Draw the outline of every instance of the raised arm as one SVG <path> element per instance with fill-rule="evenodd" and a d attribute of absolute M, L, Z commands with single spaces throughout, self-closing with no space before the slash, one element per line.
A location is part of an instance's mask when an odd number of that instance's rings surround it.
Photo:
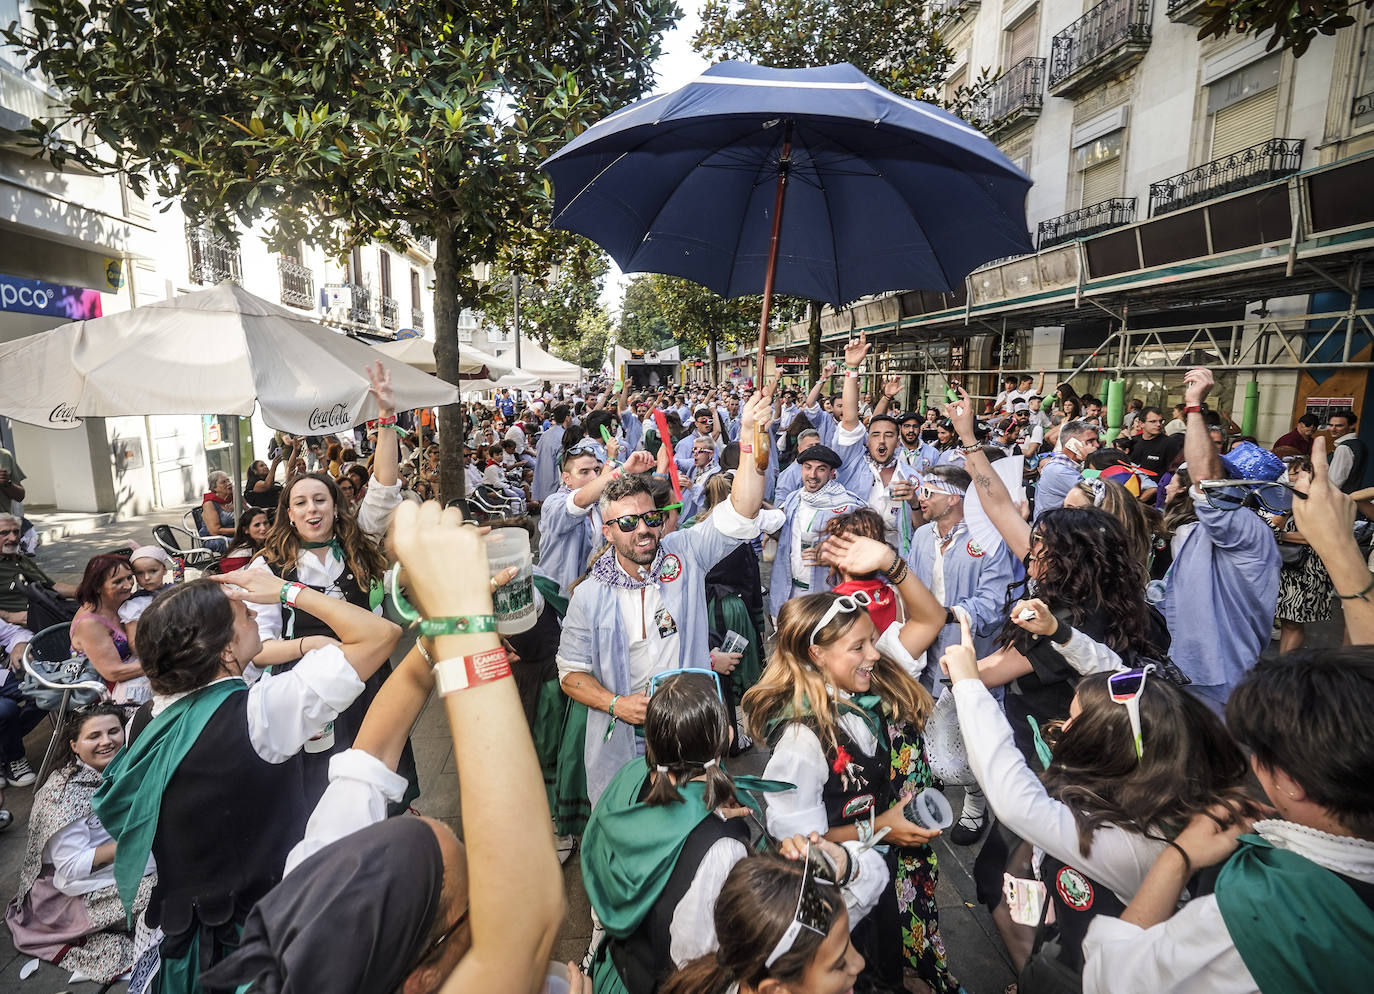
<path fill-rule="evenodd" d="M 759 470 L 757 455 L 753 450 L 759 443 L 759 437 L 766 437 L 766 431 L 772 419 L 770 404 L 773 385 L 765 384 L 762 390 L 754 394 L 741 408 L 740 452 L 741 456 L 731 489 L 731 504 L 743 517 L 752 519 L 756 517 L 762 505 L 764 485 L 764 474 Z M 756 427 L 760 430 L 760 435 L 755 434 Z M 744 455 L 754 455 L 747 460 Z"/>
<path fill-rule="evenodd" d="M 390 374 L 380 360 L 372 367 L 368 367 L 367 371 L 371 385 L 369 391 L 377 400 L 379 421 L 391 420 L 391 424 L 379 424 L 373 463 L 373 477 L 378 484 L 389 487 L 398 483 L 399 451 L 399 437 L 395 429 L 395 403 Z"/>
<path fill-rule="evenodd" d="M 816 407 L 822 393 L 837 370 L 836 365 L 832 362 L 827 362 L 823 368 L 819 377 L 808 393 L 805 400 L 805 408 L 810 409 Z"/>
<path fill-rule="evenodd" d="M 866 332 L 861 331 L 858 339 L 849 343 L 846 347 L 844 353 L 846 368 L 842 394 L 842 409 L 841 426 L 848 432 L 859 426 L 859 367 L 871 348 L 866 341 Z"/>
<path fill-rule="evenodd" d="M 1185 374 L 1185 408 L 1197 410 L 1187 410 L 1184 454 L 1191 480 L 1197 483 L 1208 480 L 1224 478 L 1222 465 L 1214 443 L 1211 439 L 1206 421 L 1200 407 L 1216 383 L 1209 369 L 1195 368 Z"/>
<path fill-rule="evenodd" d="M 486 672 L 486 680 L 474 676 L 463 690 L 450 687 L 444 697 L 464 799 L 461 831 L 466 845 L 472 945 L 442 986 L 442 992 L 529 992 L 539 987 L 563 914 L 562 880 L 548 825 L 550 815 L 540 768 L 509 667 L 498 663 L 477 670 L 473 657 L 500 650 L 495 630 L 439 636 L 432 641 L 436 670 L 457 675 Z M 405 502 L 394 515 L 390 544 L 405 570 L 410 596 L 423 618 L 489 618 L 493 611 L 484 540 L 476 529 L 463 527 L 461 512 L 432 502 L 419 506 Z M 453 563 L 464 563 L 467 569 L 455 574 Z"/>
<path fill-rule="evenodd" d="M 1355 502 L 1330 482 L 1326 457 L 1327 439 L 1319 435 L 1314 440 L 1311 456 L 1312 474 L 1299 473 L 1293 481 L 1299 490 L 1307 493 L 1307 499 L 1294 498 L 1293 514 L 1299 530 L 1326 567 L 1336 594 L 1339 598 L 1352 644 L 1363 645 L 1374 643 L 1374 580 L 1354 538 Z"/>
<path fill-rule="evenodd" d="M 893 376 L 882 379 L 880 397 L 874 406 L 874 416 L 885 414 L 890 406 L 892 398 L 901 390 L 901 376 Z"/>
<path fill-rule="evenodd" d="M 900 581 L 894 584 L 902 600 L 906 617 L 899 634 L 902 645 L 913 657 L 919 656 L 933 643 L 946 622 L 946 609 L 905 564 L 894 548 L 874 539 L 848 533 L 826 537 L 822 555 L 825 561 L 851 574 L 882 573 L 887 576 L 901 575 Z"/>
<path fill-rule="evenodd" d="M 978 491 L 982 506 L 1014 557 L 1022 559 L 1029 555 L 1031 542 L 1031 526 L 1021 515 L 1004 484 L 981 449 L 972 449 L 965 452 L 965 467 Z M 974 426 L 973 403 L 961 386 L 958 391 L 961 401 L 944 406 L 944 412 L 953 424 L 962 444 L 973 447 L 977 442 Z"/>

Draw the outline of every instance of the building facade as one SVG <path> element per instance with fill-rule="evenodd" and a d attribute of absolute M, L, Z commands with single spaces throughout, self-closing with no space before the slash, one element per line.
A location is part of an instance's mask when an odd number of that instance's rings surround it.
<path fill-rule="evenodd" d="M 1106 379 L 1123 378 L 1126 396 L 1162 406 L 1182 398 L 1182 374 L 1194 363 L 1216 367 L 1222 384 L 1218 403 L 1240 422 L 1245 383 L 1257 382 L 1260 396 L 1252 424 L 1259 440 L 1271 442 L 1306 410 L 1347 405 L 1363 416 L 1371 399 L 1367 378 L 1374 361 L 1374 265 L 1364 261 L 1374 246 L 1374 14 L 1359 7 L 1360 23 L 1314 40 L 1303 56 L 1266 51 L 1267 39 L 1243 35 L 1199 42 L 1197 35 L 1207 0 L 938 0 L 933 13 L 956 58 L 946 84 L 950 93 L 989 67 L 997 80 L 975 109 L 984 131 L 1034 182 L 1026 202 L 1034 254 L 987 264 L 950 292 L 915 291 L 866 300 L 822 318 L 829 353 L 860 328 L 878 343 L 879 369 L 909 375 L 912 402 L 935 402 L 953 376 L 987 397 L 995 393 L 998 373 L 1046 370 L 1046 391 L 1065 379 L 1080 393 L 1104 394 Z M 788 359 L 805 350 L 805 324 L 775 331 L 769 353 Z"/>

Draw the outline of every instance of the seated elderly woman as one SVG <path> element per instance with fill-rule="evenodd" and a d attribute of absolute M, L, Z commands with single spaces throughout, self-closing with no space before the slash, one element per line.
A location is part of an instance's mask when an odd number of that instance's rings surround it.
<path fill-rule="evenodd" d="M 233 510 L 233 486 L 230 477 L 222 471 L 212 471 L 208 478 L 208 490 L 204 496 L 197 525 L 199 534 L 212 541 L 206 543 L 216 548 L 221 553 L 227 550 L 228 543 L 233 537 L 235 526 Z"/>
<path fill-rule="evenodd" d="M 115 883 L 113 864 L 117 844 L 92 811 L 92 799 L 101 783 L 101 772 L 124 745 L 124 709 L 106 701 L 78 710 L 65 726 L 65 758 L 37 792 L 29 822 L 29 836 L 17 893 L 5 914 L 17 950 L 106 984 L 130 970 L 135 960 L 134 940 Z M 148 902 L 155 878 L 153 859 L 148 859 L 135 901 L 133 915 L 140 917 Z"/>
<path fill-rule="evenodd" d="M 77 599 L 81 605 L 72 622 L 70 632 L 72 654 L 85 656 L 100 675 L 117 703 L 140 703 L 152 697 L 149 683 L 137 658 L 133 655 L 131 639 L 118 611 L 131 596 L 134 580 L 129 560 L 119 555 L 106 554 L 93 557 L 88 563 L 77 591 Z"/>

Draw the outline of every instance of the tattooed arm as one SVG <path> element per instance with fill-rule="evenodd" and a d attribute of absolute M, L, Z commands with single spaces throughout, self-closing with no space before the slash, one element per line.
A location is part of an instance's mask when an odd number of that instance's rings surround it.
<path fill-rule="evenodd" d="M 986 513 L 1001 535 L 1014 557 L 1024 560 L 1029 553 L 1031 542 L 1031 526 L 1022 516 L 1001 479 L 993 469 L 989 460 L 981 449 L 965 452 L 965 469 L 969 473 Z M 967 394 L 960 388 L 960 401 L 945 406 L 945 415 L 951 419 L 963 445 L 975 444 L 973 405 Z"/>

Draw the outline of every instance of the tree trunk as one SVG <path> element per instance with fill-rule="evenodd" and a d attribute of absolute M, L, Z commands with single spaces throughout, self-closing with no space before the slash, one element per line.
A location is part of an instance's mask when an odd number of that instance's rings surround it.
<path fill-rule="evenodd" d="M 710 376 L 712 386 L 718 386 L 718 353 L 717 336 L 714 328 L 709 328 L 707 332 Z"/>
<path fill-rule="evenodd" d="M 808 336 L 808 368 L 809 382 L 813 384 L 819 382 L 821 374 L 821 315 L 822 303 L 815 301 L 810 301 L 808 315 L 809 319 Z"/>
<path fill-rule="evenodd" d="M 447 382 L 460 385 L 458 326 L 460 310 L 458 301 L 457 260 L 454 226 L 451 220 L 441 220 L 436 241 L 434 302 L 435 340 L 434 350 L 437 376 Z M 440 407 L 438 420 L 440 453 L 440 500 L 444 503 L 465 497 L 464 445 L 466 426 L 459 404 Z"/>

